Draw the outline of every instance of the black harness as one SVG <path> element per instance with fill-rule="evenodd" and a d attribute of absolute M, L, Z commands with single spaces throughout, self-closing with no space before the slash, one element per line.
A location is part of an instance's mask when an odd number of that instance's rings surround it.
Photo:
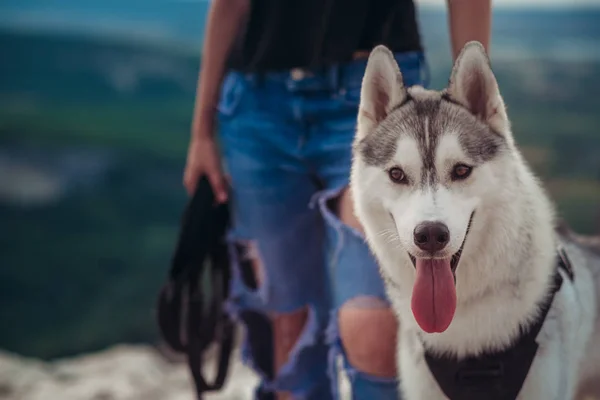
<path fill-rule="evenodd" d="M 510 347 L 501 351 L 484 353 L 476 357 L 470 357 L 459 360 L 455 358 L 436 356 L 425 350 L 425 359 L 431 372 L 444 394 L 451 400 L 512 400 L 516 399 L 523 385 L 536 354 L 538 347 L 536 339 L 551 307 L 555 295 L 561 288 L 563 279 L 559 271 L 563 270 L 572 282 L 574 276 L 571 264 L 564 251 L 559 247 L 557 257 L 557 266 L 554 278 L 554 283 L 548 294 L 547 299 L 543 306 L 539 317 L 534 324 L 528 327 L 521 327 L 521 333 L 517 341 Z"/>

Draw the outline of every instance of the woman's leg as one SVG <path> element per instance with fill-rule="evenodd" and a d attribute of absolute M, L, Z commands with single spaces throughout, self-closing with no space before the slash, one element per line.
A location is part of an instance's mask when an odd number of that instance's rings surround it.
<path fill-rule="evenodd" d="M 352 208 L 346 187 L 342 185 L 324 193 L 319 197 L 320 208 L 326 220 L 328 241 L 330 245 L 330 268 L 335 288 L 335 304 L 328 331 L 328 337 L 330 345 L 330 360 L 341 360 L 344 371 L 350 383 L 351 398 L 357 400 L 377 399 L 388 400 L 397 400 L 401 398 L 396 368 L 397 321 L 389 306 L 375 260 L 366 244 L 359 225 L 353 218 Z"/>
<path fill-rule="evenodd" d="M 319 195 L 319 206 L 326 223 L 329 248 L 329 262 L 335 297 L 329 332 L 332 361 L 341 358 L 350 383 L 353 399 L 362 400 L 372 399 L 395 400 L 401 398 L 396 368 L 397 322 L 388 302 L 376 261 L 367 245 L 362 228 L 354 213 L 348 185 L 352 158 L 351 149 L 355 131 L 362 79 L 366 62 L 355 62 L 342 67 L 340 94 L 331 100 L 341 103 L 336 113 L 322 119 L 312 136 L 313 140 L 312 146 L 314 163 L 329 189 Z M 427 84 L 426 70 L 422 54 L 408 53 L 396 56 L 406 85 Z M 348 112 L 343 116 L 338 112 L 345 108 Z M 335 371 L 334 363 L 331 370 Z"/>
<path fill-rule="evenodd" d="M 352 207 L 346 188 L 348 183 L 351 161 L 350 148 L 354 132 L 356 118 L 353 113 L 346 116 L 324 121 L 313 135 L 314 161 L 328 189 L 318 195 L 319 206 L 326 223 L 329 269 L 334 290 L 334 299 L 328 331 L 328 342 L 330 346 L 330 369 L 332 376 L 337 377 L 337 361 L 341 361 L 349 381 L 353 399 L 360 400 L 376 399 L 387 400 L 399 400 L 395 355 L 397 323 L 388 303 L 376 262 L 365 242 L 360 225 L 353 216 Z"/>
<path fill-rule="evenodd" d="M 243 351 L 244 357 L 262 377 L 262 383 L 256 394 L 258 399 L 272 399 L 274 391 L 282 398 L 326 400 L 331 398 L 329 380 L 327 374 L 327 347 L 323 339 L 323 333 L 328 317 L 327 276 L 323 256 L 323 222 L 318 210 L 307 207 L 316 189 L 306 169 L 295 153 L 300 137 L 304 133 L 302 127 L 287 123 L 277 112 L 270 112 L 262 106 L 269 103 L 285 103 L 287 99 L 281 92 L 269 93 L 260 88 L 260 102 L 254 88 L 239 75 L 226 79 L 222 97 L 220 137 L 227 173 L 230 177 L 232 188 L 233 229 L 230 238 L 234 266 L 230 310 L 246 328 L 246 338 Z"/>

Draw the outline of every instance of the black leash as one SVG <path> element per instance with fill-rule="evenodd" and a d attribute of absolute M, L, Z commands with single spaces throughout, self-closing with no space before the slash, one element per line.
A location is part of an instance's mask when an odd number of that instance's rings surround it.
<path fill-rule="evenodd" d="M 203 178 L 198 182 L 197 189 L 184 212 L 177 244 L 172 261 L 167 281 L 159 293 L 157 321 L 161 335 L 173 350 L 186 354 L 189 368 L 195 384 L 198 400 L 202 399 L 204 393 L 221 389 L 226 379 L 235 336 L 235 325 L 224 309 L 224 304 L 228 295 L 230 276 L 228 249 L 225 240 L 226 231 L 229 221 L 229 213 L 227 204 L 215 205 L 213 192 L 207 180 Z M 204 353 L 212 343 L 218 344 L 219 350 L 217 373 L 213 382 L 208 382 L 203 376 L 203 363 Z"/>

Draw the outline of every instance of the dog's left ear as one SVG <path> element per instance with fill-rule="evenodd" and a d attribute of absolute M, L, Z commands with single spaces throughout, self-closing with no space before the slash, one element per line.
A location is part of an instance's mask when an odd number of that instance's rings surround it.
<path fill-rule="evenodd" d="M 488 124 L 498 132 L 506 133 L 509 126 L 504 103 L 499 91 L 498 85 L 485 50 L 481 43 L 473 41 L 465 45 L 454 64 L 447 92 L 450 98 L 466 107 L 474 115 Z"/>
<path fill-rule="evenodd" d="M 365 136 L 375 128 L 389 113 L 393 108 L 401 104 L 405 99 L 407 94 L 399 67 L 391 51 L 383 45 L 377 45 L 370 54 L 364 76 L 362 82 L 360 104 L 359 108 L 357 136 L 359 139 Z"/>

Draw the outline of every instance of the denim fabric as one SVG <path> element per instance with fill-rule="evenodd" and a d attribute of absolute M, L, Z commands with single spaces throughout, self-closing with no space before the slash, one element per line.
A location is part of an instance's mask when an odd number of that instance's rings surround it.
<path fill-rule="evenodd" d="M 351 144 L 354 136 L 361 84 L 367 60 L 360 60 L 300 75 L 287 71 L 259 74 L 229 73 L 224 80 L 219 108 L 220 140 L 226 172 L 231 178 L 234 225 L 230 237 L 234 271 L 229 310 L 247 326 L 243 357 L 263 376 L 260 392 L 283 390 L 293 392 L 294 398 L 326 400 L 335 397 L 335 370 L 328 365 L 328 360 L 344 354 L 337 332 L 337 309 L 346 301 L 361 295 L 386 299 L 375 261 L 361 235 L 342 223 L 327 209 L 327 202 L 348 184 L 351 161 Z M 277 376 L 269 369 L 273 353 L 268 350 L 272 334 L 266 316 L 272 312 L 290 312 L 303 308 L 309 309 L 308 321 L 287 363 Z M 394 380 L 375 379 L 355 370 L 345 361 L 355 399 L 398 399 Z M 421 53 L 396 54 L 406 85 L 426 84 L 424 57 Z M 262 282 L 258 286 L 246 278 L 242 245 L 253 245 L 263 265 Z"/>

